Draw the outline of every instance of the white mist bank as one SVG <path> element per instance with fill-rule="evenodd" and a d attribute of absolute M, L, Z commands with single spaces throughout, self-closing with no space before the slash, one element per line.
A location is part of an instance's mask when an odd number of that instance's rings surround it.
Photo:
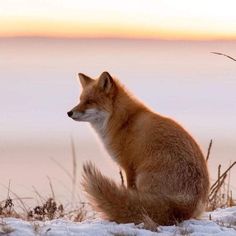
<path fill-rule="evenodd" d="M 74 106 L 78 100 L 80 87 L 76 80 L 76 72 L 82 72 L 92 76 L 97 76 L 105 70 L 118 77 L 134 95 L 147 104 L 157 112 L 175 119 L 187 129 L 196 139 L 206 154 L 210 138 L 214 140 L 209 165 L 211 179 L 215 179 L 218 164 L 222 164 L 222 170 L 227 168 L 230 162 L 235 160 L 236 147 L 235 143 L 236 137 L 236 82 L 235 78 L 236 72 L 235 62 L 223 57 L 211 54 L 210 51 L 219 51 L 236 56 L 236 41 L 212 41 L 204 42 L 137 40 L 83 40 L 31 39 L 0 39 L 0 104 L 1 108 L 0 123 L 0 183 L 7 185 L 10 178 L 13 190 L 20 195 L 32 196 L 32 184 L 47 194 L 51 193 L 45 176 L 51 176 L 57 195 L 68 195 L 68 190 L 61 186 L 60 182 L 69 187 L 71 182 L 60 169 L 50 160 L 51 156 L 70 170 L 71 166 L 70 136 L 72 135 L 75 141 L 79 173 L 83 160 L 92 160 L 105 174 L 115 178 L 119 181 L 118 169 L 104 152 L 96 138 L 94 132 L 83 123 L 74 122 L 67 117 L 66 112 Z M 236 186 L 236 171 L 231 171 L 231 184 Z M 2 197 L 5 197 L 5 188 L 0 186 Z M 78 175 L 78 189 L 80 177 Z"/>

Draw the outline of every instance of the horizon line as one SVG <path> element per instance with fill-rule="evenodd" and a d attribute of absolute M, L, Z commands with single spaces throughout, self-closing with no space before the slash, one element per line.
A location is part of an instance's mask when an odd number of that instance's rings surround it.
<path fill-rule="evenodd" d="M 180 41 L 199 42 L 208 42 L 213 41 L 217 42 L 218 41 L 230 42 L 236 41 L 236 38 L 230 39 L 223 38 L 201 39 L 189 39 L 183 38 L 175 39 L 177 38 L 172 39 L 168 38 L 148 37 L 127 37 L 123 36 L 119 37 L 116 36 L 112 37 L 113 36 L 107 37 L 102 37 L 96 36 L 92 37 L 88 36 L 58 36 L 30 35 L 26 35 L 6 36 L 0 35 L 0 39 L 42 39 L 61 40 L 115 40 L 140 41 L 167 41 Z"/>

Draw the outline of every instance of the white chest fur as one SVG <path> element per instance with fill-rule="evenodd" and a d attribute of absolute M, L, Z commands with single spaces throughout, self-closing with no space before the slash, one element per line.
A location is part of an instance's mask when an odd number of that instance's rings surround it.
<path fill-rule="evenodd" d="M 105 148 L 113 160 L 116 161 L 115 154 L 111 147 L 111 142 L 108 137 L 107 132 L 107 125 L 109 117 L 109 115 L 108 113 L 103 111 L 100 111 L 95 114 L 100 117 L 96 117 L 98 118 L 92 122 L 91 123 L 92 126 L 95 130 L 102 142 Z M 99 112 L 99 116 L 98 114 Z"/>

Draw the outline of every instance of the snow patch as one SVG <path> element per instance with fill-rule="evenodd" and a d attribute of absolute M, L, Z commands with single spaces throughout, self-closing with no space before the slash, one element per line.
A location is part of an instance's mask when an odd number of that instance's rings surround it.
<path fill-rule="evenodd" d="M 185 235 L 198 236 L 208 236 L 212 235 L 217 236 L 236 236 L 236 207 L 230 207 L 232 208 L 220 209 L 213 212 L 206 213 L 203 218 L 200 220 L 191 219 L 183 222 L 177 225 L 169 226 L 162 226 L 158 227 L 158 232 L 153 232 L 141 228 L 141 225 L 137 226 L 133 224 L 115 224 L 117 223 L 97 219 L 95 220 L 89 220 L 78 223 L 60 219 L 50 221 L 42 222 L 37 221 L 29 222 L 13 218 L 6 218 L 2 219 L 2 223 L 7 225 L 15 231 L 7 235 L 14 236 L 33 236 L 37 235 L 48 236 L 62 236 L 66 235 L 73 236 L 113 236 L 117 235 L 132 236 L 153 236 L 157 235 L 162 236 Z M 208 220 L 210 215 L 212 220 Z"/>

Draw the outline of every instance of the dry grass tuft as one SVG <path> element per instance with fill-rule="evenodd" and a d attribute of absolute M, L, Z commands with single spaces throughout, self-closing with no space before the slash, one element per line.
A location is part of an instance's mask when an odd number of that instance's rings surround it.
<path fill-rule="evenodd" d="M 221 165 L 218 166 L 218 178 L 216 182 L 212 184 L 209 195 L 208 200 L 208 211 L 212 211 L 216 209 L 216 208 L 231 207 L 236 205 L 236 201 L 233 198 L 232 192 L 230 189 L 230 171 L 236 164 L 236 162 L 235 162 L 232 164 L 221 174 Z M 228 176 L 228 180 L 227 178 Z"/>
<path fill-rule="evenodd" d="M 72 174 L 61 165 L 55 161 L 54 162 L 64 171 L 71 181 L 72 185 L 71 198 L 71 202 L 70 206 L 65 207 L 64 205 L 56 201 L 56 196 L 51 179 L 47 175 L 49 185 L 51 192 L 51 197 L 45 198 L 40 194 L 34 186 L 33 188 L 34 192 L 39 198 L 41 203 L 39 203 L 34 207 L 27 207 L 24 200 L 27 199 L 32 199 L 30 198 L 21 198 L 15 193 L 10 189 L 11 184 L 10 180 L 8 186 L 2 186 L 7 189 L 7 197 L 5 201 L 0 202 L 0 218 L 12 217 L 16 218 L 20 218 L 24 220 L 33 221 L 35 220 L 40 221 L 44 221 L 62 218 L 65 219 L 69 219 L 73 221 L 80 222 L 86 219 L 94 218 L 94 215 L 90 214 L 88 217 L 88 204 L 80 201 L 76 200 L 77 170 L 77 161 L 74 142 L 72 137 L 71 141 L 72 165 Z M 14 206 L 16 200 L 20 203 L 20 207 L 22 211 L 20 214 L 15 211 L 16 207 L 18 210 L 19 206 Z M 15 199 L 13 200 L 9 195 L 14 195 Z M 35 232 L 39 226 L 35 225 Z M 79 204 L 76 203 L 79 202 Z"/>
<path fill-rule="evenodd" d="M 71 211 L 67 213 L 67 218 L 68 218 L 73 221 L 77 222 L 81 222 L 87 219 L 95 218 L 92 216 L 93 217 L 88 216 L 88 211 L 87 207 L 88 207 L 86 203 L 81 203 L 79 207 L 78 207 L 74 210 Z"/>
<path fill-rule="evenodd" d="M 38 220 L 42 221 L 55 219 L 62 218 L 63 218 L 64 214 L 64 208 L 62 204 L 58 204 L 53 198 L 49 198 L 44 204 L 34 207 L 34 209 L 29 211 L 27 217 L 30 220 Z"/>
<path fill-rule="evenodd" d="M 75 210 L 66 211 L 64 205 L 62 204 L 57 203 L 53 198 L 49 198 L 44 202 L 40 205 L 36 205 L 35 207 L 30 208 L 27 212 L 17 213 L 14 207 L 13 199 L 9 198 L 7 200 L 0 202 L 0 218 L 8 218 L 6 217 L 20 218 L 24 220 L 33 221 L 44 221 L 56 219 L 69 219 L 76 222 L 80 222 L 85 220 L 88 219 L 95 218 L 92 216 L 88 216 L 88 205 L 85 203 L 80 203 L 79 206 L 74 209 Z M 36 224 L 35 227 L 37 228 Z"/>
<path fill-rule="evenodd" d="M 145 229 L 155 232 L 159 232 L 158 224 L 152 220 L 149 216 L 150 215 L 145 214 L 143 215 L 144 219 L 144 229 Z"/>
<path fill-rule="evenodd" d="M 216 181 L 214 182 L 210 188 L 208 199 L 207 211 L 212 211 L 218 208 L 229 207 L 235 206 L 236 205 L 236 201 L 233 199 L 232 192 L 230 189 L 230 172 L 232 168 L 236 165 L 236 161 L 229 165 L 229 166 L 222 174 L 221 171 L 221 163 L 218 167 L 218 171 L 217 175 L 218 177 Z M 212 147 L 212 141 L 211 139 L 208 149 L 206 159 L 206 161 L 208 161 L 210 156 L 210 152 Z"/>
<path fill-rule="evenodd" d="M 87 217 L 87 212 L 84 207 L 80 207 L 80 208 L 76 210 L 76 214 L 74 220 L 76 222 L 80 222 L 84 221 Z"/>
<path fill-rule="evenodd" d="M 9 196 L 5 201 L 0 202 L 0 217 L 12 217 L 19 218 L 19 214 L 14 210 L 14 206 L 13 201 Z"/>
<path fill-rule="evenodd" d="M 221 226 L 229 228 L 236 230 L 236 221 L 235 220 L 230 222 L 226 222 L 228 223 L 224 222 L 220 221 L 221 220 L 217 220 L 214 222 Z"/>

